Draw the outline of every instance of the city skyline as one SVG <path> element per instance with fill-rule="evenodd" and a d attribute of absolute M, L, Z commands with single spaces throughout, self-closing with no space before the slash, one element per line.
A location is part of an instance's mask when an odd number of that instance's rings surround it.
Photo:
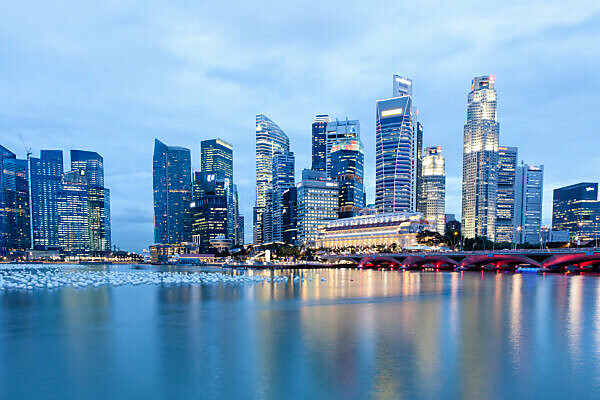
<path fill-rule="evenodd" d="M 227 56 L 235 54 L 239 44 L 228 42 L 219 47 L 214 25 L 204 25 L 207 37 L 199 35 L 199 9 L 191 10 L 181 29 L 165 21 L 166 43 L 154 37 L 137 51 L 172 61 L 173 67 L 161 63 L 155 67 L 137 66 L 123 53 L 102 41 L 97 48 L 88 45 L 92 38 L 77 34 L 78 24 L 69 30 L 43 21 L 37 27 L 49 33 L 47 42 L 36 44 L 20 41 L 8 47 L 2 87 L 12 101 L 2 109 L 2 144 L 22 159 L 26 157 L 24 147 L 32 147 L 35 155 L 42 149 L 87 149 L 103 155 L 106 185 L 111 188 L 112 241 L 119 247 L 139 251 L 152 241 L 152 153 L 153 137 L 192 149 L 192 170 L 199 171 L 199 141 L 219 137 L 232 144 L 236 152 L 234 171 L 239 189 L 241 214 L 246 218 L 246 240 L 250 241 L 254 187 L 254 152 L 244 150 L 253 147 L 254 115 L 262 112 L 277 122 L 290 137 L 291 149 L 296 155 L 296 176 L 311 165 L 310 127 L 316 113 L 359 119 L 365 152 L 365 184 L 368 204 L 374 201 L 375 100 L 389 97 L 389 78 L 396 73 L 413 79 L 413 93 L 424 129 L 424 146 L 443 146 L 447 173 L 446 212 L 460 216 L 460 166 L 462 162 L 462 126 L 465 120 L 465 100 L 471 78 L 483 74 L 495 74 L 498 97 L 498 118 L 501 124 L 500 145 L 518 146 L 520 155 L 528 162 L 544 165 L 544 186 L 543 225 L 551 225 L 552 189 L 580 182 L 597 182 L 600 163 L 591 146 L 583 145 L 596 139 L 592 102 L 599 84 L 590 67 L 594 64 L 594 42 L 598 35 L 598 5 L 589 2 L 558 13 L 559 5 L 533 4 L 541 16 L 526 27 L 508 21 L 507 14 L 527 15 L 528 6 L 507 6 L 486 21 L 491 25 L 476 39 L 469 36 L 475 27 L 454 28 L 443 20 L 437 29 L 454 32 L 450 39 L 422 38 L 413 50 L 391 50 L 383 56 L 367 57 L 368 61 L 347 60 L 347 65 L 319 66 L 315 74 L 306 75 L 308 59 L 293 67 L 283 60 L 293 52 L 285 49 L 287 42 L 271 43 L 261 30 L 249 39 L 266 46 L 264 62 L 242 51 L 238 64 L 254 65 L 233 70 L 226 67 Z M 333 34 L 332 49 L 315 46 L 314 51 L 335 56 L 361 34 L 368 39 L 356 45 L 359 55 L 368 56 L 389 32 L 372 26 L 347 37 Z M 276 8 L 273 15 L 284 14 L 279 23 L 288 30 L 288 40 L 299 44 L 301 51 L 319 42 L 317 33 L 297 32 L 289 14 Z M 103 9 L 97 17 L 83 11 L 84 19 L 100 21 L 103 17 L 113 21 L 132 12 L 126 9 Z M 364 19 L 376 19 L 381 11 L 359 10 L 354 6 L 342 11 L 346 17 L 364 12 Z M 473 20 L 479 12 L 463 6 L 452 12 L 452 16 Z M 2 37 L 16 40 L 22 28 L 10 21 Z M 135 29 L 157 25 L 153 18 L 129 22 Z M 142 39 L 126 35 L 122 49 L 132 49 Z M 532 42 L 538 45 L 531 58 L 507 57 L 531 49 Z M 31 56 L 39 55 L 45 70 L 32 70 Z M 562 141 L 560 135 L 573 129 L 581 140 Z M 249 27 L 235 29 L 230 40 L 242 40 Z M 184 15 L 178 9 L 166 9 L 167 21 Z M 199 47 L 215 65 L 193 56 Z M 418 23 L 404 27 L 416 39 Z M 492 38 L 498 29 L 509 32 L 502 40 Z M 237 14 L 223 22 L 228 26 L 243 17 Z M 310 20 L 318 27 L 323 17 L 313 15 Z M 453 48 L 450 42 L 467 43 L 464 49 Z M 328 33 L 345 20 L 339 16 Z M 104 89 L 82 97 L 97 85 Z M 396 15 L 406 11 L 392 7 L 389 12 Z M 413 15 L 421 15 L 423 8 L 411 8 Z M 473 60 L 473 54 L 483 51 L 485 56 Z M 8 12 L 20 15 L 18 6 Z M 561 90 L 560 102 L 556 94 L 557 84 Z M 261 96 L 249 96 L 257 88 Z M 105 59 L 116 60 L 113 68 Z M 442 50 L 449 46 L 455 54 Z M 242 105 L 238 98 L 250 99 Z"/>

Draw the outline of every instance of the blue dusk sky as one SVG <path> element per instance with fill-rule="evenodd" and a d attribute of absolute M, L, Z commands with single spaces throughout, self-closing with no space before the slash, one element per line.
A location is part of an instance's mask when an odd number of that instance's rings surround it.
<path fill-rule="evenodd" d="M 371 2 L 325 1 L 280 2 L 130 1 L 104 1 L 6 2 L 2 8 L 0 74 L 0 143 L 25 158 L 25 151 L 19 135 L 38 157 L 40 149 L 81 149 L 97 151 L 105 158 L 105 183 L 112 191 L 112 242 L 124 249 L 140 251 L 153 241 L 152 157 L 154 138 L 192 149 L 193 169 L 199 169 L 199 144 L 202 139 L 220 137 L 234 145 L 235 179 L 240 191 L 241 210 L 246 219 L 246 239 L 251 241 L 252 209 L 255 197 L 255 113 L 265 113 L 287 133 L 296 156 L 296 173 L 311 166 L 311 123 L 315 114 L 326 113 L 338 118 L 359 119 L 365 150 L 368 202 L 374 199 L 375 100 L 391 96 L 393 73 L 413 79 L 415 103 L 424 126 L 424 146 L 441 145 L 446 159 L 447 185 L 446 212 L 460 214 L 463 127 L 466 117 L 466 99 L 473 76 L 493 73 L 496 78 L 501 145 L 519 147 L 519 160 L 545 166 L 544 223 L 550 224 L 552 188 L 583 181 L 598 181 L 600 168 L 598 114 L 600 86 L 600 1 L 460 2 Z"/>

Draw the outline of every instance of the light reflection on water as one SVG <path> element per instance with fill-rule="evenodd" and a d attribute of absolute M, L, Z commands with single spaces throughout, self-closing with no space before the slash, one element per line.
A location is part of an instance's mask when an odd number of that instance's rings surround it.
<path fill-rule="evenodd" d="M 0 294 L 0 398 L 158 398 L 299 398 L 462 398 L 466 399 L 539 398 L 596 398 L 600 397 L 600 276 L 457 272 L 367 271 L 341 269 L 331 270 L 274 272 L 278 275 L 305 276 L 305 283 L 267 283 L 236 285 L 103 287 L 82 289 L 7 291 Z M 251 274 L 271 275 L 271 271 L 247 271 Z"/>

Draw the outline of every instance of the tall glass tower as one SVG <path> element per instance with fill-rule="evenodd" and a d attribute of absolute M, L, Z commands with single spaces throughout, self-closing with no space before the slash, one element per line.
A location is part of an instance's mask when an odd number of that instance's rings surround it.
<path fill-rule="evenodd" d="M 326 114 L 320 114 L 315 116 L 312 126 L 312 169 L 319 171 L 326 171 L 327 136 L 326 132 L 327 130 L 327 123 L 330 122 L 330 117 Z"/>
<path fill-rule="evenodd" d="M 59 245 L 58 226 L 59 222 L 58 207 L 58 196 L 60 188 L 63 171 L 63 154 L 61 150 L 41 150 L 39 158 L 30 157 L 31 214 L 32 220 L 33 248 L 41 250 L 58 249 Z"/>
<path fill-rule="evenodd" d="M 287 151 L 279 151 L 274 154 L 272 171 L 273 171 L 272 187 L 271 191 L 272 199 L 267 211 L 269 218 L 271 229 L 269 229 L 270 237 L 266 241 L 283 241 L 283 213 L 284 209 L 283 198 L 283 193 L 287 190 L 295 186 L 295 157 L 293 152 Z"/>
<path fill-rule="evenodd" d="M 270 222 L 264 219 L 267 208 L 267 203 L 272 201 L 273 159 L 274 154 L 278 152 L 284 153 L 289 151 L 289 139 L 283 130 L 274 122 L 266 116 L 260 113 L 256 117 L 256 200 L 253 212 L 253 240 L 256 245 L 265 242 L 264 231 L 271 232 Z"/>
<path fill-rule="evenodd" d="M 375 205 L 378 213 L 399 212 L 408 212 L 416 210 L 416 151 L 417 143 L 412 111 L 412 80 L 394 75 L 394 97 L 377 101 L 376 106 L 376 184 Z"/>
<path fill-rule="evenodd" d="M 5 254 L 11 251 L 22 251 L 31 248 L 30 208 L 29 199 L 28 170 L 28 165 L 27 160 L 17 159 L 15 154 L 4 147 L 0 145 L 0 254 Z"/>
<path fill-rule="evenodd" d="M 58 198 L 59 232 L 59 241 L 61 250 L 68 254 L 82 254 L 90 251 L 90 235 L 91 231 L 89 221 L 89 203 L 88 199 L 90 186 L 84 169 L 64 173 L 62 177 Z"/>
<path fill-rule="evenodd" d="M 332 171 L 331 152 L 333 146 L 347 139 L 357 139 L 360 135 L 360 124 L 358 120 L 350 120 L 346 119 L 341 121 L 337 119 L 334 121 L 327 122 L 326 133 L 326 171 L 328 177 L 332 177 Z"/>
<path fill-rule="evenodd" d="M 154 219 L 154 239 L 156 243 L 165 244 L 177 244 L 191 241 L 191 221 L 189 208 L 191 200 L 191 155 L 190 150 L 186 148 L 166 145 L 157 139 L 155 139 L 153 162 Z"/>
<path fill-rule="evenodd" d="M 462 231 L 464 236 L 468 238 L 479 237 L 486 237 L 491 240 L 495 240 L 496 214 L 497 205 L 498 161 L 499 125 L 497 119 L 497 98 L 494 86 L 494 76 L 480 76 L 472 79 L 472 90 L 468 93 L 467 114 L 467 120 L 464 129 L 462 196 Z"/>
<path fill-rule="evenodd" d="M 84 170 L 86 175 L 89 186 L 97 186 L 104 187 L 104 180 L 103 157 L 96 152 L 80 150 L 70 150 L 71 166 L 71 171 Z"/>
<path fill-rule="evenodd" d="M 442 149 L 440 145 L 436 147 L 429 147 L 425 149 L 422 164 L 422 194 L 423 202 L 421 207 L 424 218 L 428 220 L 433 230 L 443 235 L 445 232 L 445 160 L 442 154 Z"/>
<path fill-rule="evenodd" d="M 331 151 L 332 171 L 331 175 L 332 179 L 337 181 L 339 186 L 338 205 L 338 218 L 347 218 L 359 215 L 360 210 L 365 207 L 364 200 L 364 185 L 363 181 L 364 173 L 364 151 L 362 143 L 359 138 L 349 140 L 345 140 L 338 143 L 333 146 Z"/>
<path fill-rule="evenodd" d="M 518 243 L 525 243 L 536 244 L 541 241 L 541 228 L 542 216 L 543 194 L 543 177 L 544 169 L 543 165 L 537 166 L 523 164 L 517 168 L 516 175 L 515 208 L 515 222 L 517 239 Z"/>
<path fill-rule="evenodd" d="M 517 147 L 499 147 L 498 156 L 498 174 L 496 226 L 496 241 L 512 243 L 515 232 L 515 187 L 517 166 L 518 152 Z"/>

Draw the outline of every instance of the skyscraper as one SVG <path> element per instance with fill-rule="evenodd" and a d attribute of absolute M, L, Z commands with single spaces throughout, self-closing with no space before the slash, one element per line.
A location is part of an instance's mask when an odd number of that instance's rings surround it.
<path fill-rule="evenodd" d="M 282 241 L 288 244 L 297 245 L 297 191 L 296 187 L 291 187 L 283 192 L 282 199 Z M 318 172 L 324 172 L 323 170 Z"/>
<path fill-rule="evenodd" d="M 376 184 L 375 205 L 379 213 L 415 211 L 416 207 L 416 150 L 417 144 L 412 109 L 412 80 L 394 75 L 394 97 L 377 101 L 376 106 Z"/>
<path fill-rule="evenodd" d="M 59 242 L 61 250 L 68 254 L 83 254 L 90 251 L 90 236 L 89 213 L 88 191 L 90 187 L 87 178 L 85 169 L 81 169 L 64 173 L 62 178 L 58 196 L 59 236 Z"/>
<path fill-rule="evenodd" d="M 515 209 L 515 222 L 517 238 L 518 243 L 525 243 L 536 244 L 540 242 L 541 238 L 542 207 L 543 201 L 543 174 L 544 170 L 543 166 L 533 166 L 524 164 L 518 167 L 516 172 Z"/>
<path fill-rule="evenodd" d="M 27 160 L 16 159 L 16 155 L 4 147 L 0 145 L 0 254 L 5 254 L 11 251 L 21 251 L 31 248 L 30 206 L 29 199 L 28 170 L 28 164 Z"/>
<path fill-rule="evenodd" d="M 104 187 L 104 178 L 103 157 L 96 152 L 80 150 L 70 150 L 71 166 L 72 171 L 84 170 L 87 181 L 90 186 L 95 186 Z"/>
<path fill-rule="evenodd" d="M 269 231 L 271 236 L 264 241 L 283 241 L 283 222 L 282 218 L 283 212 L 283 193 L 288 189 L 294 187 L 295 183 L 295 160 L 294 153 L 289 151 L 277 151 L 273 156 L 273 168 L 272 187 L 270 191 L 272 198 L 266 211 L 269 215 L 270 227 Z"/>
<path fill-rule="evenodd" d="M 328 122 L 326 128 L 326 171 L 328 177 L 332 177 L 331 150 L 333 146 L 347 139 L 357 139 L 360 135 L 360 124 L 358 120 L 350 120 L 346 119 L 341 121 L 337 119 L 333 121 Z"/>
<path fill-rule="evenodd" d="M 424 214 L 424 210 L 421 208 L 425 205 L 423 195 L 422 167 L 423 155 L 423 125 L 417 121 L 416 124 L 416 152 L 417 156 L 416 163 L 416 174 L 416 211 Z"/>
<path fill-rule="evenodd" d="M 486 237 L 491 240 L 495 239 L 497 187 L 498 179 L 497 173 L 498 159 L 499 125 L 496 111 L 497 101 L 496 92 L 494 88 L 494 76 L 482 76 L 473 78 L 472 89 L 468 94 L 467 113 L 467 119 L 464 129 L 464 137 L 462 199 L 462 231 L 464 236 L 468 238 L 479 237 Z"/>
<path fill-rule="evenodd" d="M 228 209 L 228 201 L 231 189 L 229 185 L 229 179 L 218 177 L 216 173 L 208 172 L 198 172 L 194 174 L 194 198 L 191 204 L 191 230 L 193 242 L 198 245 L 201 251 L 207 251 L 210 247 L 210 241 L 220 236 L 227 237 L 228 233 L 228 220 L 229 216 Z"/>
<path fill-rule="evenodd" d="M 600 238 L 600 202 L 598 199 L 598 183 L 584 182 L 560 188 L 554 190 L 553 195 L 553 203 L 552 226 L 552 230 L 569 230 L 570 240 L 583 243 L 592 240 L 596 240 Z"/>
<path fill-rule="evenodd" d="M 436 147 L 429 147 L 425 149 L 422 163 L 422 193 L 423 203 L 420 207 L 425 219 L 429 221 L 433 231 L 436 231 L 444 236 L 445 231 L 445 160 L 442 154 L 442 149 L 440 145 Z"/>
<path fill-rule="evenodd" d="M 190 150 L 182 147 L 168 146 L 155 138 L 153 162 L 154 219 L 154 239 L 156 243 L 165 244 L 176 244 L 191 241 L 191 222 L 189 209 L 191 198 L 191 157 Z"/>
<path fill-rule="evenodd" d="M 289 139 L 282 129 L 275 123 L 263 114 L 256 115 L 256 200 L 253 212 L 253 240 L 255 244 L 263 243 L 265 239 L 264 229 L 271 230 L 270 222 L 264 220 L 267 203 L 272 200 L 273 157 L 276 152 L 280 152 L 284 153 L 289 151 Z"/>
<path fill-rule="evenodd" d="M 228 226 L 226 238 L 231 239 L 235 242 L 236 213 L 235 208 L 236 204 L 234 200 L 235 194 L 233 184 L 233 146 L 221 139 L 211 139 L 201 141 L 201 171 L 211 174 L 216 174 L 217 178 L 228 179 L 231 190 L 228 191 L 229 198 L 227 199 L 228 207 Z"/>
<path fill-rule="evenodd" d="M 33 248 L 41 250 L 58 249 L 60 245 L 58 231 L 59 220 L 58 209 L 58 196 L 60 188 L 63 171 L 63 154 L 61 150 L 41 150 L 39 158 L 30 157 L 31 214 Z"/>
<path fill-rule="evenodd" d="M 513 236 L 516 232 L 515 215 L 515 203 L 516 177 L 518 153 L 517 147 L 498 147 L 498 176 L 496 216 L 496 231 L 495 240 L 499 242 L 513 243 Z"/>
<path fill-rule="evenodd" d="M 343 218 L 356 217 L 365 206 L 364 201 L 364 185 L 363 181 L 364 173 L 364 149 L 359 137 L 355 139 L 347 139 L 332 146 L 331 153 L 331 161 L 332 167 L 331 174 L 331 178 L 337 181 L 339 186 L 338 203 L 338 217 Z"/>
<path fill-rule="evenodd" d="M 312 169 L 319 171 L 326 171 L 326 167 L 327 163 L 326 159 L 327 147 L 327 123 L 331 121 L 329 115 L 322 114 L 316 115 L 312 126 Z"/>
<path fill-rule="evenodd" d="M 298 242 L 305 245 L 314 246 L 318 238 L 319 228 L 327 222 L 338 218 L 338 183 L 328 178 L 324 172 L 305 169 L 302 174 L 302 178 L 301 182 L 297 184 L 297 216 Z"/>
<path fill-rule="evenodd" d="M 201 171 L 204 172 L 216 174 L 219 178 L 229 179 L 230 183 L 233 183 L 233 146 L 221 139 L 215 139 L 205 140 L 201 141 Z"/>

